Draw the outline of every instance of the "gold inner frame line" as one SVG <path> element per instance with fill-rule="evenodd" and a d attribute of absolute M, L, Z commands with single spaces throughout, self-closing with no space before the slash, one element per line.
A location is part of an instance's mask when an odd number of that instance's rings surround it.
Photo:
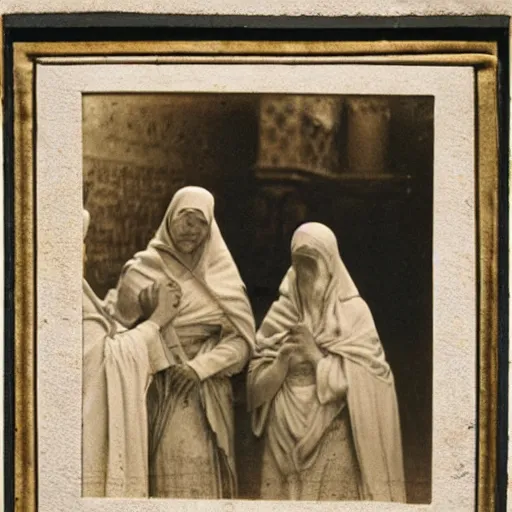
<path fill-rule="evenodd" d="M 35 102 L 37 93 L 34 80 L 36 63 L 51 64 L 43 59 L 60 57 L 71 64 L 87 64 L 80 56 L 103 63 L 110 59 L 121 59 L 121 65 L 136 57 L 151 58 L 155 64 L 171 58 L 216 60 L 237 59 L 249 64 L 254 63 L 248 57 L 265 60 L 292 57 L 291 63 L 300 63 L 302 58 L 341 59 L 339 63 L 411 64 L 442 66 L 473 66 L 475 70 L 476 132 L 476 189 L 478 285 L 478 339 L 479 359 L 477 488 L 477 511 L 485 512 L 495 509 L 497 445 L 498 307 L 498 159 L 497 44 L 488 42 L 438 41 L 318 42 L 212 41 L 31 43 L 15 43 L 13 50 L 14 96 L 14 134 L 15 160 L 14 164 L 15 242 L 15 363 L 15 511 L 37 511 L 37 457 L 35 352 L 37 336 L 35 292 L 35 265 L 34 150 Z"/>
<path fill-rule="evenodd" d="M 476 53 L 474 54 L 443 54 L 443 62 L 439 63 L 439 54 L 409 55 L 354 56 L 285 56 L 257 55 L 241 56 L 182 56 L 176 55 L 154 56 L 138 56 L 72 57 L 50 56 L 37 57 L 33 60 L 39 65 L 93 65 L 116 64 L 146 64 L 150 65 L 167 64 L 313 64 L 332 65 L 339 64 L 404 65 L 433 64 L 447 66 L 456 66 L 486 67 L 496 65 L 497 59 L 493 54 Z"/>

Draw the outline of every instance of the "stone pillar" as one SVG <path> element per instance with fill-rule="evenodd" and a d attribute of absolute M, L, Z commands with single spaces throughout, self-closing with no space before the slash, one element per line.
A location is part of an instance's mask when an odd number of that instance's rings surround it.
<path fill-rule="evenodd" d="M 383 98 L 354 97 L 347 100 L 347 136 L 348 172 L 372 175 L 388 172 L 389 163 L 388 159 L 390 107 L 387 99 Z"/>

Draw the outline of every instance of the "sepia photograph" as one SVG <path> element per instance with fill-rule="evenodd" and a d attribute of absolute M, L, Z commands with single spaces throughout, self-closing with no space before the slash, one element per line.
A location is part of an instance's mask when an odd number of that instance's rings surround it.
<path fill-rule="evenodd" d="M 488 512 L 506 510 L 510 461 L 509 283 L 510 49 L 511 11 L 504 0 L 489 0 L 485 6 L 418 0 L 379 2 L 172 0 L 6 0 L 0 7 L 0 85 L 3 222 L 0 233 L 4 246 L 4 342 L 0 347 L 4 414 L 0 440 L 3 462 L 0 508 L 17 512 L 381 512 Z"/>
<path fill-rule="evenodd" d="M 432 496 L 433 385 L 433 264 L 434 96 L 428 95 L 224 93 L 102 93 L 82 94 L 83 245 L 82 497 L 328 501 L 370 501 L 430 504 Z"/>
<path fill-rule="evenodd" d="M 21 43 L 14 46 L 14 66 L 16 225 L 15 435 L 15 495 L 18 511 L 65 512 L 196 512 L 203 507 L 214 512 L 302 512 L 319 508 L 328 512 L 493 511 L 496 476 L 496 268 L 497 220 L 496 45 L 483 42 L 177 41 Z"/>

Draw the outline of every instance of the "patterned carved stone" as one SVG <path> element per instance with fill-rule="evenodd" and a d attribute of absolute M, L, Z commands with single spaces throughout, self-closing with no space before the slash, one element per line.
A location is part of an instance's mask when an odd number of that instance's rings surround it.
<path fill-rule="evenodd" d="M 144 248 L 158 225 L 172 195 L 183 183 L 183 176 L 166 167 L 142 167 L 100 159 L 84 158 L 84 167 L 87 171 L 84 177 L 89 190 L 88 207 L 92 220 L 88 235 L 88 244 L 92 250 L 88 251 L 88 262 L 89 278 L 102 293 L 115 284 L 123 264 L 136 252 Z"/>
<path fill-rule="evenodd" d="M 339 122 L 341 100 L 336 97 L 314 96 L 264 96 L 261 101 L 260 112 L 260 127 L 258 165 L 259 169 L 271 168 L 276 169 L 298 169 L 320 174 L 328 174 L 337 172 L 339 160 L 337 137 Z"/>

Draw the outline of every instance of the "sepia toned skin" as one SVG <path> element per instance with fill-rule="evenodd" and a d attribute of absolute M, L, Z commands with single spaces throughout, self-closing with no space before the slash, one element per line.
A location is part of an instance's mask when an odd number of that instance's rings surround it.
<path fill-rule="evenodd" d="M 208 235 L 209 226 L 202 212 L 192 209 L 187 209 L 176 216 L 176 218 L 170 220 L 169 225 L 171 236 L 176 246 L 182 254 L 191 254 L 198 250 Z"/>
<path fill-rule="evenodd" d="M 181 297 L 181 290 L 178 284 L 172 280 L 164 283 L 154 283 L 141 291 L 141 303 L 143 310 L 148 312 L 148 319 L 158 325 L 160 329 L 164 329 L 167 325 L 171 324 L 177 314 Z"/>

